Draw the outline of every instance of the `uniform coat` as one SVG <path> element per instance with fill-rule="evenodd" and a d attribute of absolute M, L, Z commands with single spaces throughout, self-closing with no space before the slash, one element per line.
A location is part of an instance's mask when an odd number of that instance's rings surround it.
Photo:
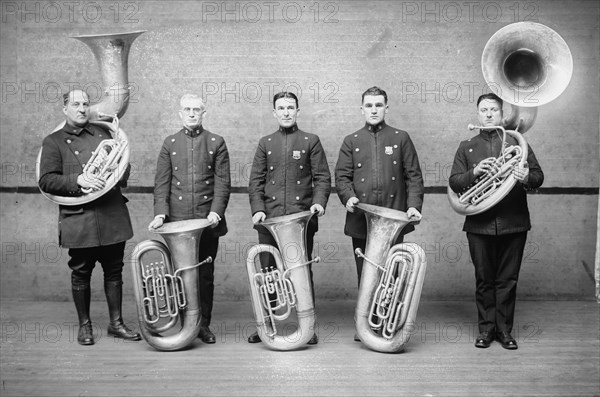
<path fill-rule="evenodd" d="M 66 248 L 85 248 L 109 245 L 126 241 L 134 235 L 129 214 L 126 204 L 128 200 L 122 195 L 118 185 L 101 197 L 87 204 L 72 206 L 59 205 L 59 244 Z M 76 197 L 83 195 L 76 181 L 78 175 L 82 174 L 84 165 L 89 160 L 101 141 L 111 138 L 110 133 L 102 128 L 95 125 L 88 124 L 82 129 L 65 124 L 61 129 L 46 137 L 43 142 L 40 164 L 40 173 L 39 186 L 43 192 L 55 195 Z M 128 177 L 128 170 L 121 180 L 121 185 L 125 184 Z"/>
<path fill-rule="evenodd" d="M 376 126 L 366 125 L 356 132 L 345 137 L 340 150 L 335 171 L 337 193 L 344 206 L 351 197 L 357 197 L 359 202 L 404 211 L 412 206 L 421 212 L 423 203 L 424 191 L 422 175 L 416 150 L 407 132 L 387 125 L 382 122 Z M 366 219 L 359 210 L 353 213 L 347 212 L 344 233 L 354 238 L 366 239 Z M 414 226 L 408 225 L 402 230 L 402 235 L 414 230 Z"/>
<path fill-rule="evenodd" d="M 331 189 L 331 177 L 327 162 L 326 156 L 318 136 L 299 130 L 296 125 L 287 129 L 281 128 L 277 131 L 260 139 L 254 158 L 248 187 L 251 210 L 253 215 L 260 211 L 264 212 L 268 218 L 296 213 L 308 210 L 314 204 L 319 204 L 325 209 Z M 311 221 L 317 228 L 317 217 L 312 217 Z"/>
<path fill-rule="evenodd" d="M 230 179 L 229 156 L 226 144 L 222 137 L 207 130 L 201 126 L 192 132 L 185 128 L 165 139 L 158 158 L 155 178 L 154 199 L 154 211 L 155 215 L 165 214 L 168 221 L 206 218 L 210 212 L 215 212 L 222 218 L 216 228 L 209 228 L 204 231 L 216 237 L 225 235 L 227 231 L 225 212 L 230 196 Z"/>

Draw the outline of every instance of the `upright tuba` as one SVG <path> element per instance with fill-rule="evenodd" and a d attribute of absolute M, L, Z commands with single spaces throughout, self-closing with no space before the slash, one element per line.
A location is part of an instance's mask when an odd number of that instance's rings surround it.
<path fill-rule="evenodd" d="M 198 267 L 213 260 L 210 256 L 198 264 L 199 243 L 203 230 L 212 224 L 204 218 L 167 223 L 154 231 L 162 236 L 167 244 L 154 240 L 147 240 L 140 243 L 134 249 L 131 259 L 134 282 L 134 287 L 140 331 L 145 341 L 157 350 L 166 351 L 173 351 L 181 349 L 191 344 L 198 335 L 200 329 L 201 311 L 198 296 Z M 145 256 L 156 250 L 162 258 L 157 261 L 145 260 Z M 177 332 L 173 332 L 178 323 L 180 328 Z M 163 333 L 171 331 L 168 335 Z"/>
<path fill-rule="evenodd" d="M 112 189 L 124 174 L 128 166 L 130 154 L 129 141 L 126 134 L 119 126 L 119 120 L 127 110 L 130 94 L 130 87 L 128 79 L 128 58 L 130 49 L 134 40 L 145 31 L 136 31 L 131 33 L 100 35 L 85 35 L 72 37 L 85 43 L 92 51 L 98 63 L 101 75 L 104 97 L 102 101 L 90 107 L 90 123 L 104 128 L 110 132 L 112 139 L 108 139 L 101 142 L 83 169 L 83 174 L 97 177 L 105 180 L 105 187 L 99 191 L 83 190 L 84 194 L 78 197 L 66 197 L 50 194 L 40 190 L 43 196 L 60 205 L 71 206 L 80 205 L 94 201 Z M 36 162 L 36 180 L 40 179 L 40 165 L 42 149 L 39 150 Z M 57 131 L 64 126 L 64 121 L 53 130 Z"/>
<path fill-rule="evenodd" d="M 364 259 L 357 304 L 355 311 L 355 324 L 357 333 L 361 341 L 369 348 L 376 351 L 388 353 L 396 353 L 402 351 L 414 331 L 416 316 L 427 265 L 426 257 L 422 248 L 414 243 L 404 243 L 391 246 L 405 226 L 419 222 L 409 219 L 405 212 L 372 205 L 359 203 L 356 207 L 365 214 L 367 222 L 367 236 L 365 252 L 357 248 L 355 254 Z"/>
<path fill-rule="evenodd" d="M 307 210 L 295 214 L 270 218 L 261 223 L 273 236 L 280 250 L 270 245 L 264 244 L 257 244 L 250 248 L 247 258 L 247 268 L 251 298 L 258 333 L 263 343 L 273 350 L 291 350 L 307 344 L 313 335 L 316 320 L 309 269 L 308 265 L 313 262 L 320 262 L 318 256 L 309 262 L 306 247 L 306 234 L 308 222 L 313 214 Z M 297 328 L 293 333 L 289 334 L 282 333 L 278 326 L 289 317 L 294 308 L 297 318 Z M 256 268 L 256 257 L 264 252 L 274 256 L 276 266 L 264 270 Z"/>
<path fill-rule="evenodd" d="M 491 127 L 502 131 L 504 140 L 507 135 L 513 136 L 518 142 L 518 147 L 514 145 L 501 152 L 495 162 L 495 172 L 483 175 L 467 191 L 457 194 L 448 187 L 447 192 L 451 207 L 460 215 L 476 215 L 491 208 L 504 198 L 517 182 L 512 175 L 513 168 L 518 164 L 524 165 L 527 158 L 527 143 L 521 135 L 531 128 L 537 116 L 537 107 L 550 102 L 558 97 L 568 85 L 573 71 L 573 60 L 568 46 L 562 37 L 552 29 L 542 24 L 531 22 L 518 22 L 506 26 L 496 32 L 488 41 L 483 51 L 481 62 L 483 75 L 490 89 L 512 107 L 510 117 L 503 119 L 503 126 Z M 469 125 L 469 129 L 479 129 L 483 127 Z"/>

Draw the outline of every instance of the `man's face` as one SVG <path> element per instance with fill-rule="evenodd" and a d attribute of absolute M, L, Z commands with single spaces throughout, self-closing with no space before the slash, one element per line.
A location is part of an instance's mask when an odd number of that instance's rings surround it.
<path fill-rule="evenodd" d="M 376 125 L 383 121 L 384 121 L 388 108 L 383 95 L 365 95 L 361 109 L 366 121 L 370 125 Z"/>
<path fill-rule="evenodd" d="M 89 121 L 89 100 L 87 94 L 84 92 L 79 90 L 75 90 L 70 93 L 67 104 L 63 108 L 63 112 L 65 115 L 68 124 L 79 127 L 83 126 Z"/>
<path fill-rule="evenodd" d="M 297 114 L 300 112 L 296 105 L 296 101 L 292 98 L 278 98 L 275 103 L 275 109 L 273 110 L 273 114 L 276 119 L 281 127 L 286 128 L 293 126 L 296 122 Z"/>
<path fill-rule="evenodd" d="M 205 114 L 205 110 L 202 102 L 200 98 L 185 98 L 180 101 L 181 110 L 179 111 L 179 115 L 182 121 L 183 126 L 191 130 L 195 129 L 201 125 Z"/>
<path fill-rule="evenodd" d="M 479 103 L 478 108 L 478 119 L 481 125 L 485 127 L 488 126 L 500 126 L 502 119 L 502 109 L 497 101 L 488 99 L 484 99 Z"/>

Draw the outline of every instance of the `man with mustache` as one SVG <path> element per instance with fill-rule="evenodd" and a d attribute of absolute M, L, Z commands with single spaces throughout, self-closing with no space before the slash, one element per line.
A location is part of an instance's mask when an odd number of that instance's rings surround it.
<path fill-rule="evenodd" d="M 200 248 L 198 262 L 203 261 L 209 256 L 214 260 L 199 267 L 199 285 L 198 292 L 201 309 L 201 326 L 198 337 L 205 343 L 211 344 L 216 342 L 215 336 L 209 328 L 213 304 L 214 286 L 214 261 L 218 250 L 219 238 L 228 232 L 225 216 L 231 190 L 229 156 L 226 144 L 222 137 L 207 130 L 202 125 L 206 112 L 204 103 L 198 95 L 186 94 L 181 97 L 179 115 L 183 125 L 181 130 L 165 139 L 158 157 L 155 179 L 154 194 L 154 209 L 155 217 L 149 225 L 149 230 L 155 229 L 167 222 L 205 218 L 212 222 L 212 227 L 204 230 L 199 242 Z"/>
<path fill-rule="evenodd" d="M 526 190 L 536 189 L 543 183 L 544 175 L 532 149 L 528 147 L 527 167 L 514 167 L 513 174 L 518 181 L 510 192 L 493 207 L 477 215 L 466 216 L 463 228 L 467 235 L 471 257 L 475 268 L 476 286 L 476 304 L 478 312 L 478 326 L 480 334 L 476 339 L 475 346 L 479 348 L 488 348 L 494 339 L 498 340 L 505 349 L 514 350 L 519 347 L 511 334 L 514 320 L 517 282 L 528 231 L 531 226 L 526 194 Z M 449 181 L 450 188 L 455 192 L 460 193 L 466 190 L 482 175 L 495 172 L 495 161 L 503 149 L 501 129 L 493 128 L 502 124 L 503 113 L 502 109 L 503 101 L 496 95 L 491 93 L 480 96 L 477 101 L 478 119 L 482 127 L 478 135 L 461 143 L 456 153 Z M 505 146 L 517 144 L 516 139 L 507 135 Z"/>
<path fill-rule="evenodd" d="M 299 112 L 298 99 L 295 94 L 288 92 L 280 92 L 273 97 L 273 116 L 278 121 L 279 129 L 273 133 L 260 139 L 253 162 L 248 189 L 253 222 L 258 233 L 259 243 L 277 246 L 275 240 L 267 230 L 258 225 L 267 218 L 293 214 L 309 210 L 319 217 L 324 214 L 331 188 L 331 178 L 325 153 L 318 136 L 300 130 L 295 122 Z M 312 255 L 314 236 L 318 229 L 317 217 L 313 216 L 307 227 L 307 252 L 310 261 Z M 270 254 L 260 254 L 261 267 L 265 269 L 275 265 Z M 249 344 L 261 342 L 258 332 L 254 332 L 248 339 Z M 316 332 L 307 344 L 318 344 L 318 338 Z M 311 265 L 309 265 L 312 291 L 314 301 L 314 288 Z"/>
<path fill-rule="evenodd" d="M 363 92 L 361 111 L 366 124 L 357 131 L 345 137 L 340 149 L 335 171 L 335 182 L 338 195 L 347 212 L 344 233 L 352 238 L 353 251 L 359 248 L 364 252 L 366 245 L 367 229 L 365 216 L 355 209 L 356 204 L 363 203 L 385 207 L 406 212 L 409 218 L 416 220 L 421 219 L 424 191 L 422 175 L 416 150 L 407 132 L 387 125 L 385 119 L 388 110 L 387 93 L 379 87 L 372 87 Z M 359 286 L 362 272 L 363 258 L 355 256 L 356 266 Z M 393 244 L 401 244 L 404 235 L 414 230 L 414 226 L 407 225 Z M 359 341 L 358 335 L 354 335 L 354 340 Z"/>
<path fill-rule="evenodd" d="M 94 345 L 94 340 L 90 315 L 90 281 L 93 269 L 97 261 L 102 265 L 104 278 L 104 288 L 108 306 L 110 319 L 107 334 L 129 340 L 141 340 L 140 335 L 127 327 L 123 322 L 121 314 L 122 304 L 122 273 L 125 242 L 133 236 L 133 232 L 129 214 L 126 204 L 128 200 L 121 194 L 120 185 L 124 187 L 129 176 L 129 166 L 118 185 L 94 201 L 81 205 L 67 206 L 59 205 L 59 244 L 70 251 L 68 264 L 72 271 L 71 277 L 72 293 L 79 321 L 78 343 L 82 345 Z M 88 162 L 102 140 L 111 139 L 110 133 L 102 128 L 88 123 L 90 116 L 88 95 L 80 90 L 73 90 L 64 95 L 63 112 L 67 120 L 63 127 L 44 139 L 40 164 L 40 174 L 39 185 L 42 191 L 59 196 L 74 197 L 83 196 L 82 187 L 94 191 L 103 190 L 106 181 L 94 176 L 86 176 L 82 174 L 84 165 Z"/>

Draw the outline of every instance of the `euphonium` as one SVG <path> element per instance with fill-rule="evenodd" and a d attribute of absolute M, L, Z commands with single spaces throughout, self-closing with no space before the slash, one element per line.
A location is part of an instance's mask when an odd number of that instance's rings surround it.
<path fill-rule="evenodd" d="M 89 46 L 97 60 L 102 79 L 104 97 L 102 101 L 90 107 L 90 124 L 97 125 L 109 131 L 113 138 L 102 141 L 94 152 L 92 157 L 84 167 L 84 175 L 92 175 L 102 178 L 105 182 L 105 187 L 99 191 L 83 190 L 84 194 L 78 197 L 64 197 L 50 194 L 40 190 L 43 196 L 58 204 L 67 206 L 80 205 L 96 200 L 114 187 L 125 173 L 129 163 L 129 147 L 127 134 L 119 126 L 118 121 L 125 113 L 129 103 L 128 60 L 129 51 L 133 42 L 143 31 L 130 32 L 132 33 L 101 35 L 87 35 L 74 37 Z M 40 179 L 40 164 L 42 149 L 39 150 L 36 163 L 36 180 Z M 53 130 L 57 131 L 64 126 L 64 121 Z M 106 120 L 112 118 L 112 123 Z"/>
<path fill-rule="evenodd" d="M 414 331 L 415 321 L 427 264 L 425 254 L 421 247 L 413 243 L 403 243 L 390 247 L 407 224 L 419 222 L 408 218 L 404 212 L 372 205 L 358 203 L 357 208 L 365 214 L 367 221 L 367 240 L 364 254 L 359 248 L 355 253 L 364 258 L 363 266 L 355 315 L 355 324 L 357 333 L 361 341 L 372 350 L 389 353 L 401 352 Z"/>
<path fill-rule="evenodd" d="M 308 222 L 313 214 L 308 211 L 267 219 L 261 223 L 273 236 L 280 250 L 270 245 L 262 244 L 255 245 L 249 250 L 247 258 L 247 266 L 252 304 L 258 333 L 263 343 L 273 350 L 291 350 L 306 344 L 313 337 L 316 318 L 312 293 L 310 274 L 308 267 L 310 263 L 319 261 L 318 256 L 309 262 L 306 250 L 306 233 Z M 287 319 L 295 307 L 298 322 L 296 331 L 291 334 L 280 334 L 278 328 L 278 323 Z M 274 257 L 276 268 L 257 270 L 256 257 L 263 252 L 268 253 Z"/>
<path fill-rule="evenodd" d="M 201 311 L 198 296 L 198 267 L 213 260 L 210 256 L 199 264 L 197 261 L 199 253 L 199 240 L 204 229 L 212 224 L 205 218 L 167 223 L 153 231 L 163 236 L 167 244 L 154 240 L 146 240 L 137 245 L 132 254 L 132 268 L 137 309 L 141 335 L 155 349 L 163 351 L 173 351 L 181 349 L 191 344 L 198 335 L 200 329 Z M 144 256 L 152 251 L 157 251 L 163 258 L 158 261 L 144 261 Z M 160 334 L 175 328 L 179 319 L 180 331 L 167 335 Z"/>
<path fill-rule="evenodd" d="M 537 116 L 537 108 L 557 98 L 568 86 L 573 70 L 573 61 L 568 45 L 559 34 L 547 26 L 533 22 L 518 22 L 506 26 L 496 32 L 488 41 L 483 51 L 481 60 L 483 76 L 491 90 L 511 106 L 511 115 L 503 120 L 503 126 L 497 128 L 516 138 L 521 148 L 527 148 L 527 144 L 521 135 L 531 128 Z M 525 150 L 522 161 L 509 161 L 514 165 L 509 170 L 507 166 L 501 176 L 496 174 L 482 178 L 485 189 L 476 189 L 471 196 L 475 198 L 475 202 L 468 203 L 463 192 L 460 199 L 448 186 L 448 198 L 453 209 L 461 215 L 476 215 L 494 206 L 505 197 L 516 182 L 513 177 L 507 176 L 518 163 L 524 164 L 528 155 Z M 500 153 L 497 162 L 498 167 L 507 163 L 504 153 Z M 497 189 L 502 193 L 493 192 Z M 497 183 L 501 179 L 505 182 Z"/>
<path fill-rule="evenodd" d="M 477 179 L 473 185 L 463 192 L 456 194 L 448 186 L 448 197 L 450 204 L 455 211 L 462 215 L 475 215 L 483 212 L 491 208 L 506 196 L 514 186 L 517 180 L 512 173 L 513 169 L 518 165 L 522 167 L 527 163 L 528 147 L 526 140 L 518 131 L 506 130 L 500 126 L 488 127 L 468 125 L 470 130 L 477 129 L 493 129 L 502 131 L 503 140 L 502 145 L 504 149 L 496 159 L 492 171 L 484 174 Z M 506 135 L 511 136 L 517 140 L 518 145 L 504 146 Z"/>

